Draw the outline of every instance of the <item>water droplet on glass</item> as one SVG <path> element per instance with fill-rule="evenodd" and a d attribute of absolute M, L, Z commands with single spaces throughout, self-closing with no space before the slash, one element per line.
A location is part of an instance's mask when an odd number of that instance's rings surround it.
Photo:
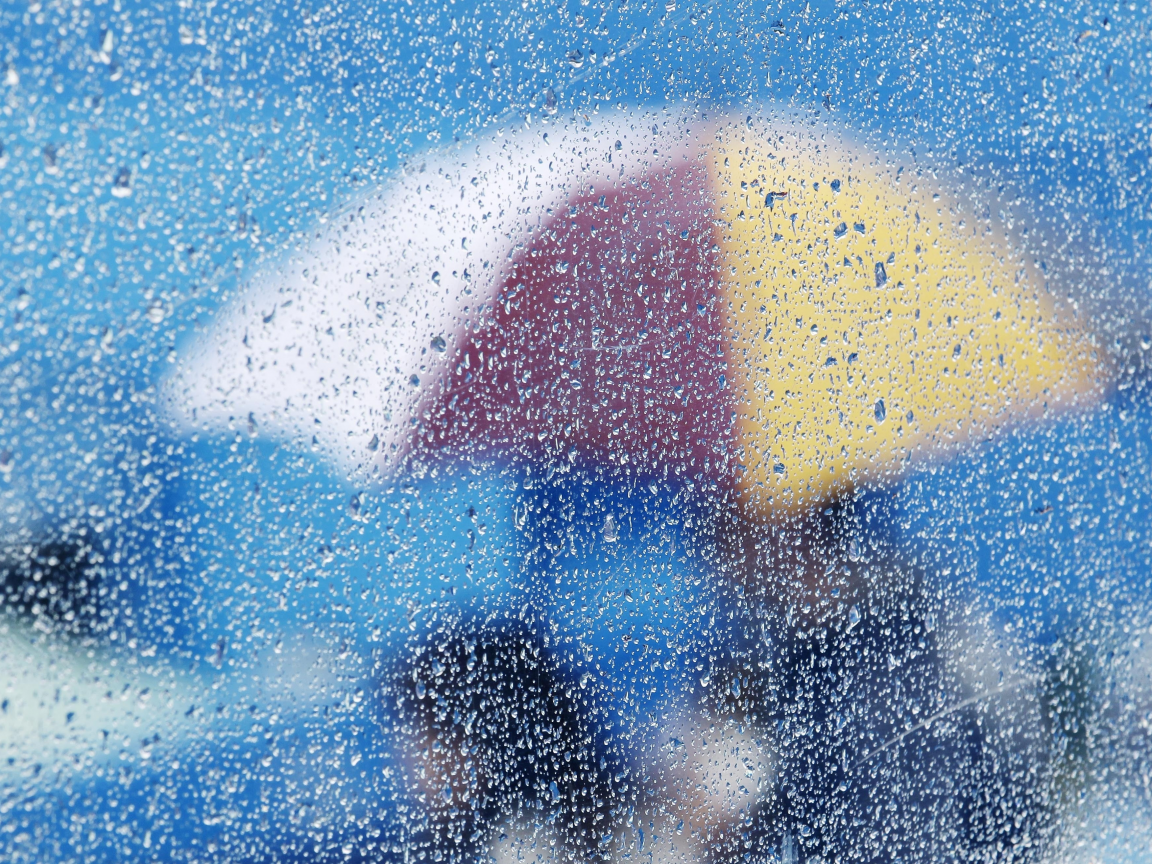
<path fill-rule="evenodd" d="M 878 399 L 875 405 L 874 412 L 875 419 L 879 423 L 885 422 L 886 414 L 886 407 L 883 399 Z"/>
<path fill-rule="evenodd" d="M 149 306 L 146 312 L 146 316 L 149 321 L 154 324 L 159 324 L 164 320 L 166 313 L 164 305 L 161 301 L 153 301 Z"/>
<path fill-rule="evenodd" d="M 443 336 L 437 335 L 431 339 L 431 346 L 436 352 L 442 353 L 446 350 L 447 344 Z"/>
<path fill-rule="evenodd" d="M 566 59 L 573 68 L 579 68 L 583 66 L 584 62 L 584 54 L 578 49 L 574 49 L 569 52 Z"/>
<path fill-rule="evenodd" d="M 861 618 L 861 614 L 857 605 L 853 604 L 850 608 L 848 614 L 848 629 L 850 630 L 859 624 Z"/>
<path fill-rule="evenodd" d="M 121 198 L 128 197 L 131 193 L 131 171 L 126 167 L 121 167 L 115 176 L 111 189 L 111 193 L 114 197 Z"/>
<path fill-rule="evenodd" d="M 619 538 L 617 523 L 613 515 L 610 513 L 605 516 L 602 532 L 605 541 L 611 543 L 616 542 Z"/>

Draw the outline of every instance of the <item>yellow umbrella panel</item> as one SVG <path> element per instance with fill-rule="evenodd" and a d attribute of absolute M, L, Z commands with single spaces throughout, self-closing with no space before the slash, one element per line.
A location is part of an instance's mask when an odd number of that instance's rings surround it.
<path fill-rule="evenodd" d="M 804 508 L 861 484 L 895 478 L 925 456 L 949 454 L 965 441 L 982 438 L 1008 423 L 1091 402 L 1100 395 L 1105 374 L 1090 335 L 1072 317 L 1055 313 L 1050 297 L 1031 277 L 1020 249 L 990 220 L 971 218 L 926 171 L 903 170 L 877 154 L 830 135 L 820 139 L 792 129 L 764 136 L 721 130 L 714 157 L 724 279 L 728 281 L 729 362 L 737 388 L 736 446 L 741 462 L 740 490 L 752 508 L 766 513 Z"/>

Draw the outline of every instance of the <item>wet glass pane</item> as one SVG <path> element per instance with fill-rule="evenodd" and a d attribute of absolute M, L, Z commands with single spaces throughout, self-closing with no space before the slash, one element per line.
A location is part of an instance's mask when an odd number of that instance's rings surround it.
<path fill-rule="evenodd" d="M 1149 10 L 1138 4 L 581 2 L 13 1 L 0 12 L 0 859 L 11 862 L 531 862 L 825 864 L 836 862 L 1141 862 L 1152 856 L 1152 403 L 1149 399 L 1152 83 Z"/>

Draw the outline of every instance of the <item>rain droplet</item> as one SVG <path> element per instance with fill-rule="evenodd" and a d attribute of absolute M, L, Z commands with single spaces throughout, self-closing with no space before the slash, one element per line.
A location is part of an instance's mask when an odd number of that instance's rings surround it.
<path fill-rule="evenodd" d="M 558 786 L 556 782 L 552 781 L 549 786 L 549 788 L 551 795 L 552 803 L 557 803 L 560 799 L 560 794 Z"/>
<path fill-rule="evenodd" d="M 50 174 L 56 174 L 59 172 L 58 159 L 58 149 L 53 145 L 45 145 L 42 149 L 42 156 L 46 172 Z"/>
<path fill-rule="evenodd" d="M 874 267 L 876 288 L 883 287 L 887 282 L 887 276 L 885 267 L 883 262 L 876 262 Z"/>
<path fill-rule="evenodd" d="M 154 324 L 160 324 L 164 319 L 166 314 L 164 304 L 158 300 L 152 302 L 147 309 L 146 316 L 149 321 Z"/>
<path fill-rule="evenodd" d="M 874 412 L 875 419 L 879 423 L 885 422 L 886 414 L 886 407 L 883 399 L 878 399 L 875 405 Z"/>
<path fill-rule="evenodd" d="M 111 193 L 114 197 L 121 198 L 128 197 L 131 193 L 131 171 L 126 167 L 121 167 L 117 173 L 112 185 Z"/>
<path fill-rule="evenodd" d="M 574 49 L 569 52 L 566 59 L 573 68 L 580 68 L 584 63 L 584 54 L 578 49 Z"/>
<path fill-rule="evenodd" d="M 619 539 L 618 527 L 614 515 L 610 513 L 605 516 L 602 532 L 605 542 L 614 543 Z"/>
<path fill-rule="evenodd" d="M 848 615 L 848 627 L 849 631 L 859 624 L 862 617 L 857 605 L 853 604 L 849 610 Z"/>
<path fill-rule="evenodd" d="M 446 350 L 447 344 L 443 336 L 437 335 L 431 339 L 431 346 L 436 352 L 442 353 Z"/>

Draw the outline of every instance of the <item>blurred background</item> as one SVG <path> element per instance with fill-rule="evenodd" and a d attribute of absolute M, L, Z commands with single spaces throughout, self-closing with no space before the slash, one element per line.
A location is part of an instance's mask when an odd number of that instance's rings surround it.
<path fill-rule="evenodd" d="M 1152 174 L 1152 17 L 1138 4 L 824 3 L 39 2 L 0 7 L 0 588 L 0 857 L 13 861 L 625 860 L 1148 860 L 1152 829 L 1149 793 L 1152 413 L 1146 391 Z M 653 119 L 679 111 L 734 118 L 784 115 L 852 130 L 863 145 L 936 170 L 950 194 L 997 208 L 1056 297 L 1086 313 L 1116 374 L 1105 400 L 1088 411 L 1017 428 L 894 484 L 867 486 L 781 523 L 750 530 L 707 483 L 517 465 L 446 465 L 370 483 L 333 466 L 318 447 L 267 438 L 254 420 L 190 435 L 164 414 L 161 388 L 217 314 L 272 266 L 438 153 L 532 130 L 593 128 L 606 115 Z M 655 635 L 643 664 L 619 646 L 623 632 Z"/>

